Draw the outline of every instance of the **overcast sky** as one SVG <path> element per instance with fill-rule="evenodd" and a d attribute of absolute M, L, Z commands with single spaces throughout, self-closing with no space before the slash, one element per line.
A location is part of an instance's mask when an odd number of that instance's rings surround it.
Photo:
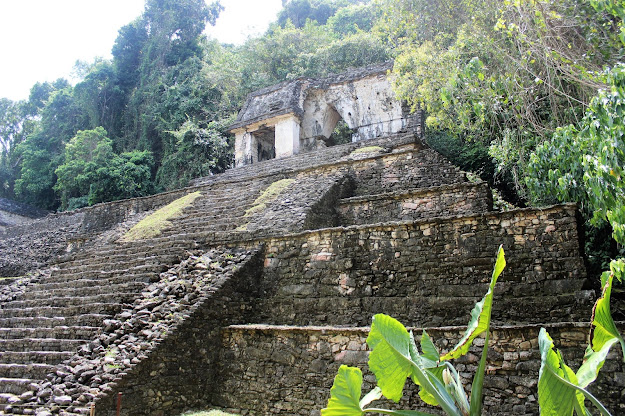
<path fill-rule="evenodd" d="M 91 62 L 96 56 L 111 58 L 110 52 L 119 29 L 139 16 L 144 8 L 144 0 L 0 0 L 0 96 L 15 100 L 26 99 L 33 84 L 37 82 L 52 81 L 60 77 L 69 77 L 76 60 Z M 247 37 L 263 33 L 276 16 L 281 7 L 281 0 L 221 0 L 221 4 L 225 7 L 215 27 L 208 27 L 207 34 L 225 43 L 242 44 Z"/>

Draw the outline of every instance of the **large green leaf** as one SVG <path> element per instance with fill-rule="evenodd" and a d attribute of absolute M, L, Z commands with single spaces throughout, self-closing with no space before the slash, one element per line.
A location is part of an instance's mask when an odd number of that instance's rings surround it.
<path fill-rule="evenodd" d="M 375 375 L 385 397 L 398 403 L 403 394 L 403 389 L 407 378 L 411 376 L 413 372 L 410 350 L 410 345 L 413 341 L 409 333 L 401 323 L 392 317 L 382 314 L 378 314 L 373 317 L 371 329 L 366 341 L 372 351 L 369 357 L 369 366 Z"/>
<path fill-rule="evenodd" d="M 396 416 L 433 416 L 433 414 L 425 412 L 410 410 L 393 410 L 383 409 L 372 408 L 364 410 L 367 412 L 377 413 Z"/>
<path fill-rule="evenodd" d="M 433 416 L 429 413 L 410 410 L 394 410 L 371 408 L 363 408 L 373 401 L 378 400 L 382 394 L 380 388 L 376 387 L 360 400 L 362 381 L 362 373 L 360 369 L 343 365 L 339 369 L 330 392 L 331 394 L 327 407 L 321 410 L 321 416 L 361 416 L 365 413 L 378 413 L 397 416 Z"/>
<path fill-rule="evenodd" d="M 482 300 L 476 304 L 471 313 L 471 319 L 464 335 L 457 345 L 448 353 L 441 357 L 441 360 L 447 360 L 461 357 L 467 353 L 474 339 L 489 329 L 490 324 L 494 287 L 498 278 L 503 270 L 506 264 L 504 251 L 502 246 L 500 246 L 497 253 L 497 258 L 491 279 L 488 291 Z"/>
<path fill-rule="evenodd" d="M 361 408 L 360 403 L 362 380 L 362 373 L 360 369 L 353 367 L 349 367 L 345 365 L 341 365 L 337 374 L 330 392 L 331 396 L 328 402 L 327 407 L 321 410 L 321 415 L 326 416 L 360 416 L 364 413 Z"/>
<path fill-rule="evenodd" d="M 593 309 L 591 335 L 591 343 L 593 351 L 600 352 L 606 344 L 614 344 L 613 340 L 617 340 L 621 345 L 624 359 L 625 361 L 625 342 L 619 332 L 612 318 L 610 306 L 610 300 L 613 280 L 616 276 L 620 281 L 623 267 L 623 260 L 611 262 L 611 271 L 602 273 L 602 284 L 603 288 L 602 295 L 597 301 Z"/>
<path fill-rule="evenodd" d="M 425 330 L 423 330 L 420 342 L 421 348 L 422 353 L 424 357 L 435 362 L 439 360 L 439 354 L 438 350 Z"/>
<path fill-rule="evenodd" d="M 453 399 L 446 390 L 444 384 L 437 379 L 434 375 L 430 374 L 424 363 L 430 361 L 420 356 L 412 336 L 401 323 L 393 318 L 383 314 L 379 314 L 374 316 L 367 343 L 372 350 L 369 357 L 369 367 L 376 377 L 384 396 L 396 402 L 401 398 L 406 379 L 410 377 L 432 396 L 432 401 L 436 401 L 449 415 L 459 416 L 461 415 L 454 403 Z"/>
<path fill-rule="evenodd" d="M 585 388 L 596 379 L 599 371 L 602 367 L 612 345 L 613 345 L 618 341 L 616 338 L 612 338 L 611 340 L 605 343 L 599 351 L 595 351 L 589 346 L 586 352 L 582 366 L 578 370 L 576 374 L 579 386 Z"/>
<path fill-rule="evenodd" d="M 573 414 L 576 399 L 576 390 L 561 381 L 567 370 L 572 371 L 565 365 L 558 352 L 554 351 L 554 347 L 552 339 L 544 328 L 541 328 L 539 335 L 539 348 L 541 355 L 541 365 L 539 373 L 538 389 L 540 412 L 540 416 L 569 416 Z"/>
<path fill-rule="evenodd" d="M 585 381 L 578 379 L 577 375 L 565 363 L 559 351 L 554 351 L 553 341 L 545 329 L 541 328 L 539 335 L 539 347 L 541 354 L 541 365 L 539 374 L 538 391 L 540 411 L 540 416 L 571 416 L 574 410 L 578 415 L 590 415 L 584 404 L 584 400 L 587 399 L 605 416 L 611 415 L 604 406 L 589 392 L 582 387 Z M 583 373 L 589 373 L 595 370 L 592 366 L 580 371 L 584 377 L 589 377 Z"/>

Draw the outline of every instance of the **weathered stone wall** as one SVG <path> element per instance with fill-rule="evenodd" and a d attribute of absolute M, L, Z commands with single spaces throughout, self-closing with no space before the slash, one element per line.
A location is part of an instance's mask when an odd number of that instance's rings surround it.
<path fill-rule="evenodd" d="M 492 195 L 486 183 L 475 184 L 469 183 L 463 183 L 456 185 L 448 185 L 405 192 L 348 198 L 341 201 L 338 207 L 338 211 L 341 218 L 341 224 L 346 225 L 379 223 L 390 221 L 415 220 L 427 218 L 487 212 L 492 210 Z"/>
<path fill-rule="evenodd" d="M 401 104 L 396 98 L 385 70 L 381 68 L 381 72 L 373 73 L 362 78 L 342 81 L 330 80 L 313 83 L 305 93 L 300 137 L 304 139 L 321 136 L 329 138 L 337 123 L 342 118 L 349 127 L 357 130 L 351 141 L 368 140 L 405 130 L 408 124 L 408 120 L 404 118 L 403 110 Z"/>
<path fill-rule="evenodd" d="M 342 364 L 359 367 L 363 370 L 365 383 L 363 395 L 374 387 L 375 378 L 367 368 L 368 353 L 365 341 L 368 334 L 368 328 L 250 326 L 228 327 L 222 334 L 223 350 L 220 360 L 224 364 L 214 404 L 244 415 L 318 415 L 320 409 L 326 406 L 334 376 Z M 489 359 L 484 384 L 484 415 L 538 415 L 537 383 L 540 364 L 538 341 L 539 326 L 494 327 L 489 350 Z M 589 389 L 616 415 L 625 413 L 625 369 L 619 348 L 613 348 L 597 380 Z M 575 370 L 580 366 L 587 343 L 588 324 L 544 324 L 568 364 Z M 479 359 L 483 338 L 479 338 L 466 356 L 453 362 L 465 385 L 469 387 Z M 462 336 L 465 328 L 457 327 L 426 329 L 440 351 L 448 351 Z M 432 411 L 432 407 L 423 406 L 412 383 L 408 380 L 404 397 L 400 402 L 399 408 Z M 418 337 L 422 331 L 415 328 L 414 333 Z"/>
<path fill-rule="evenodd" d="M 357 184 L 355 195 L 359 196 L 377 194 L 412 189 L 417 189 L 466 182 L 465 174 L 436 152 L 424 146 L 417 152 L 400 152 L 365 160 L 353 166 L 352 173 Z M 351 158 L 364 157 L 370 157 L 375 154 L 375 148 L 371 148 L 373 153 L 353 153 Z"/>
<path fill-rule="evenodd" d="M 262 290 L 265 294 L 258 302 L 257 323 L 303 325 L 366 325 L 373 314 L 382 312 L 395 316 L 408 325 L 430 326 L 463 324 L 474 303 L 484 295 L 490 277 L 497 247 L 503 243 L 508 265 L 497 287 L 494 319 L 500 323 L 534 323 L 578 320 L 589 316 L 592 304 L 591 293 L 582 290 L 585 282 L 585 269 L 579 250 L 575 206 L 565 205 L 542 210 L 523 210 L 410 222 L 336 228 L 266 239 L 265 267 Z"/>

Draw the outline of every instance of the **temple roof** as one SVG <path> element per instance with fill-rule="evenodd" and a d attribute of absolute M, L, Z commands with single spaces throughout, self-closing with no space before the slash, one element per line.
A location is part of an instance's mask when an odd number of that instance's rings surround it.
<path fill-rule="evenodd" d="M 302 106 L 306 91 L 311 88 L 320 89 L 325 89 L 332 85 L 350 82 L 380 73 L 385 73 L 392 68 L 392 61 L 360 68 L 351 69 L 343 73 L 322 78 L 299 78 L 264 88 L 249 94 L 234 123 L 230 126 L 229 131 L 285 114 L 293 114 L 298 117 L 302 117 L 303 111 Z"/>

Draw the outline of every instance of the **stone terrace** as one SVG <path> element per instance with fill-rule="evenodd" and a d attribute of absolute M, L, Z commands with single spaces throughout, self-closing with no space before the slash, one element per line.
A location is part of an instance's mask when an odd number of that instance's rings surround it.
<path fill-rule="evenodd" d="M 246 166 L 195 181 L 190 188 L 146 198 L 103 204 L 5 231 L 0 258 L 0 270 L 5 276 L 30 270 L 29 276 L 4 280 L 0 295 L 0 397 L 7 405 L 4 414 L 43 413 L 82 414 L 94 403 L 98 414 L 114 414 L 116 393 L 123 392 L 123 411 L 135 415 L 169 415 L 191 408 L 219 406 L 244 414 L 316 414 L 327 402 L 332 381 L 340 363 L 366 368 L 365 336 L 372 315 L 381 312 L 393 315 L 409 326 L 428 327 L 444 351 L 459 334 L 468 317 L 472 305 L 484 294 L 498 244 L 504 244 L 509 264 L 497 288 L 494 313 L 496 345 L 489 363 L 487 411 L 492 414 L 535 414 L 539 358 L 535 346 L 538 326 L 547 324 L 555 339 L 578 363 L 586 342 L 581 322 L 588 321 L 595 293 L 588 291 L 574 205 L 496 212 L 486 184 L 469 182 L 462 172 L 408 134 L 361 143 L 344 145 Z M 188 193 L 200 191 L 201 195 L 158 236 L 132 243 L 118 240 L 126 230 L 156 209 Z M 597 387 L 614 413 L 622 412 L 623 366 L 614 360 L 606 364 Z M 28 240 L 46 238 L 45 262 L 32 253 Z M 473 374 L 475 355 L 461 362 L 463 376 Z M 405 402 L 417 407 L 414 391 Z M 58 223 L 66 224 L 67 233 L 58 233 Z M 229 259 L 241 259 L 236 267 Z M 270 189 L 279 191 L 267 198 Z"/>

